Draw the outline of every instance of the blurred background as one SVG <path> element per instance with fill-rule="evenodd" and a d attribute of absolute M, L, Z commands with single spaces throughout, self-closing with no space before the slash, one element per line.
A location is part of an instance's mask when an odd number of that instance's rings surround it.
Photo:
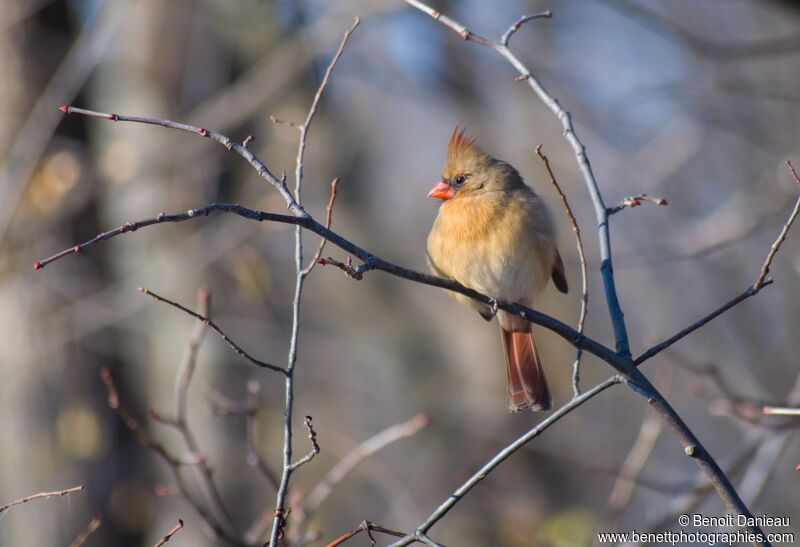
<path fill-rule="evenodd" d="M 218 130 L 239 141 L 253 133 L 251 148 L 276 173 L 293 173 L 297 131 L 270 122 L 270 114 L 300 123 L 343 32 L 358 14 L 362 21 L 345 50 L 309 136 L 303 197 L 306 208 L 322 220 L 332 177 L 341 177 L 332 228 L 382 258 L 425 271 L 425 239 L 438 204 L 425 195 L 439 175 L 452 126 L 464 123 L 487 151 L 514 164 L 554 210 L 571 290 L 566 297 L 549 288 L 538 301 L 539 309 L 573 325 L 579 312 L 580 270 L 572 232 L 534 148 L 542 143 L 582 228 L 590 266 L 589 336 L 613 344 L 599 273 L 594 215 L 575 160 L 557 121 L 504 61 L 397 0 L 172 0 L 4 0 L 0 15 L 0 308 L 4 341 L 0 346 L 0 505 L 33 493 L 85 485 L 84 492 L 16 506 L 0 515 L 0 545 L 67 545 L 96 514 L 103 522 L 85 545 L 151 546 L 181 517 L 187 525 L 172 541 L 177 545 L 218 545 L 191 506 L 176 493 L 165 462 L 143 447 L 108 406 L 99 370 L 109 366 L 124 404 L 153 437 L 181 456 L 186 453 L 175 431 L 147 418 L 148 407 L 172 415 L 175 377 L 193 326 L 192 319 L 135 291 L 142 285 L 193 308 L 199 286 L 211 289 L 213 318 L 242 346 L 262 360 L 285 365 L 293 288 L 293 228 L 222 215 L 146 229 L 102 243 L 34 273 L 32 263 L 128 221 L 224 201 L 284 213 L 284 201 L 243 160 L 207 139 L 164 129 L 60 114 L 61 102 L 103 111 L 174 119 Z M 573 117 L 608 205 L 640 192 L 669 199 L 669 207 L 643 206 L 612 217 L 617 283 L 636 355 L 751 286 L 798 193 L 784 162 L 800 159 L 800 4 L 794 1 L 586 0 L 482 2 L 471 0 L 433 4 L 480 34 L 497 39 L 521 14 L 553 9 L 554 19 L 531 22 L 514 36 L 511 46 Z M 297 504 L 354 446 L 395 424 L 427 412 L 428 426 L 372 455 L 342 481 L 303 526 L 324 544 L 366 520 L 409 532 L 492 454 L 542 419 L 541 414 L 506 414 L 505 375 L 497 330 L 438 290 L 373 272 L 357 283 L 331 267 L 314 269 L 305 286 L 295 402 L 296 454 L 307 452 L 302 416 L 313 415 L 322 453 L 294 475 L 290 500 Z M 446 545 L 588 545 L 596 532 L 676 528 L 680 511 L 720 516 L 726 509 L 672 436 L 650 417 L 646 402 L 623 386 L 596 397 L 517 453 L 463 500 L 431 533 Z M 797 422 L 760 416 L 761 404 L 799 404 L 800 234 L 795 228 L 771 269 L 777 283 L 646 364 L 644 368 L 729 474 L 753 513 L 792 518 L 796 534 L 799 510 Z M 243 531 L 274 505 L 274 490 L 247 462 L 245 419 L 213 413 L 209 392 L 242 401 L 252 380 L 260 384 L 255 431 L 258 449 L 272 470 L 280 469 L 283 381 L 278 375 L 252 367 L 209 333 L 189 390 L 189 421 L 237 530 Z M 536 329 L 557 406 L 570 399 L 573 350 L 564 340 Z M 586 355 L 582 370 L 584 388 L 610 376 L 610 367 Z M 200 495 L 190 469 L 183 470 L 193 493 Z M 324 254 L 344 260 L 344 253 L 329 245 Z M 318 240 L 305 236 L 308 257 Z"/>

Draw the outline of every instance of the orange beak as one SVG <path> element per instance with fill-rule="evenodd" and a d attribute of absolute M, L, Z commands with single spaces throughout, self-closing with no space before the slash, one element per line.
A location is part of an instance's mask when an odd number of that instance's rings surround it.
<path fill-rule="evenodd" d="M 428 194 L 429 197 L 443 199 L 445 200 L 450 199 L 455 195 L 455 191 L 448 183 L 443 180 L 439 180 L 430 191 Z"/>

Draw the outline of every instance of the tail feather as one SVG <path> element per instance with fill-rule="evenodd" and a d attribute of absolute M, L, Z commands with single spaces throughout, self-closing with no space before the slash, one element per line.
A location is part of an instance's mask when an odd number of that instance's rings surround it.
<path fill-rule="evenodd" d="M 551 398 L 539 357 L 536 348 L 532 332 L 515 332 L 507 331 L 501 325 L 501 332 L 504 350 L 506 358 L 508 375 L 508 388 L 507 407 L 510 412 L 518 412 L 528 410 L 536 411 L 547 410 L 551 407 Z"/>

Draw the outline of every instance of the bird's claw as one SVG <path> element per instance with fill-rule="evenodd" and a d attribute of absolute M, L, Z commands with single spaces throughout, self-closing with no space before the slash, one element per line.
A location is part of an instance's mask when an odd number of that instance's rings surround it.
<path fill-rule="evenodd" d="M 498 311 L 499 304 L 497 299 L 491 297 L 489 304 L 489 309 L 487 313 L 481 315 L 488 321 L 492 320 L 496 315 Z"/>

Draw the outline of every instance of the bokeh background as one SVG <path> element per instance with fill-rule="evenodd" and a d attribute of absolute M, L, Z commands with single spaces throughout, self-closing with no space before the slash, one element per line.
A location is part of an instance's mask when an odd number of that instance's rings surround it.
<path fill-rule="evenodd" d="M 61 102 L 111 112 L 165 117 L 212 128 L 239 140 L 253 133 L 252 149 L 276 172 L 293 172 L 297 132 L 270 122 L 270 114 L 300 122 L 342 33 L 357 14 L 363 20 L 344 53 L 308 139 L 304 205 L 322 219 L 332 177 L 342 176 L 332 228 L 385 259 L 424 271 L 425 238 L 438 206 L 425 195 L 439 174 L 452 126 L 465 123 L 486 150 L 513 163 L 556 212 L 571 291 L 566 297 L 548 288 L 537 307 L 574 325 L 579 309 L 580 272 L 572 233 L 533 148 L 542 143 L 583 229 L 590 267 L 589 335 L 608 344 L 613 341 L 599 276 L 593 211 L 575 161 L 555 119 L 501 59 L 398 1 L 140 0 L 3 0 L 0 12 L 0 310 L 0 416 L 0 504 L 41 491 L 85 484 L 84 492 L 15 507 L 0 516 L 0 545 L 67 545 L 96 513 L 103 523 L 86 545 L 151 545 L 181 517 L 187 525 L 172 541 L 177 545 L 217 545 L 189 505 L 170 493 L 167 469 L 153 453 L 142 447 L 108 407 L 99 369 L 110 366 L 125 403 L 155 437 L 181 453 L 173 431 L 147 419 L 148 406 L 171 413 L 175 375 L 193 320 L 136 292 L 142 285 L 192 307 L 198 286 L 213 292 L 212 315 L 229 334 L 260 359 L 283 365 L 287 354 L 293 277 L 293 229 L 223 215 L 140 230 L 33 272 L 34 261 L 130 220 L 225 200 L 280 213 L 283 201 L 245 162 L 215 143 L 180 132 L 60 114 Z M 798 192 L 783 162 L 800 158 L 800 4 L 792 1 L 586 0 L 481 2 L 473 0 L 434 4 L 482 35 L 497 37 L 521 14 L 552 8 L 555 18 L 526 25 L 513 39 L 513 48 L 575 119 L 608 205 L 639 192 L 667 198 L 669 207 L 644 206 L 613 216 L 612 233 L 618 285 L 635 355 L 698 318 L 751 285 Z M 470 473 L 543 416 L 505 413 L 505 373 L 496 329 L 437 290 L 375 272 L 356 283 L 334 268 L 317 268 L 306 283 L 297 380 L 295 451 L 306 452 L 301 416 L 313 415 L 323 452 L 294 476 L 292 500 L 306 494 L 355 444 L 424 410 L 431 419 L 428 427 L 369 458 L 331 494 L 308 527 L 329 541 L 367 519 L 398 530 L 411 530 Z M 518 452 L 461 502 L 431 533 L 446 545 L 586 545 L 596 532 L 678 528 L 675 510 L 721 515 L 725 509 L 668 431 L 660 432 L 642 398 L 619 386 L 594 399 Z M 777 283 L 648 363 L 645 369 L 727 471 L 754 513 L 800 519 L 799 451 L 793 423 L 759 416 L 762 403 L 798 403 L 800 233 L 794 230 L 771 270 Z M 189 394 L 190 420 L 235 522 L 241 530 L 274 504 L 274 492 L 246 462 L 244 420 L 211 413 L 209 391 L 243 399 L 248 381 L 259 381 L 258 448 L 276 470 L 280 461 L 283 380 L 253 368 L 209 334 Z M 557 405 L 569 399 L 572 350 L 566 342 L 540 329 L 537 334 Z M 647 458 L 630 493 L 616 479 L 638 436 Z M 588 387 L 611 374 L 607 366 L 586 355 L 582 381 Z M 326 254 L 343 260 L 343 253 L 329 245 Z M 306 236 L 309 254 L 317 239 Z"/>

